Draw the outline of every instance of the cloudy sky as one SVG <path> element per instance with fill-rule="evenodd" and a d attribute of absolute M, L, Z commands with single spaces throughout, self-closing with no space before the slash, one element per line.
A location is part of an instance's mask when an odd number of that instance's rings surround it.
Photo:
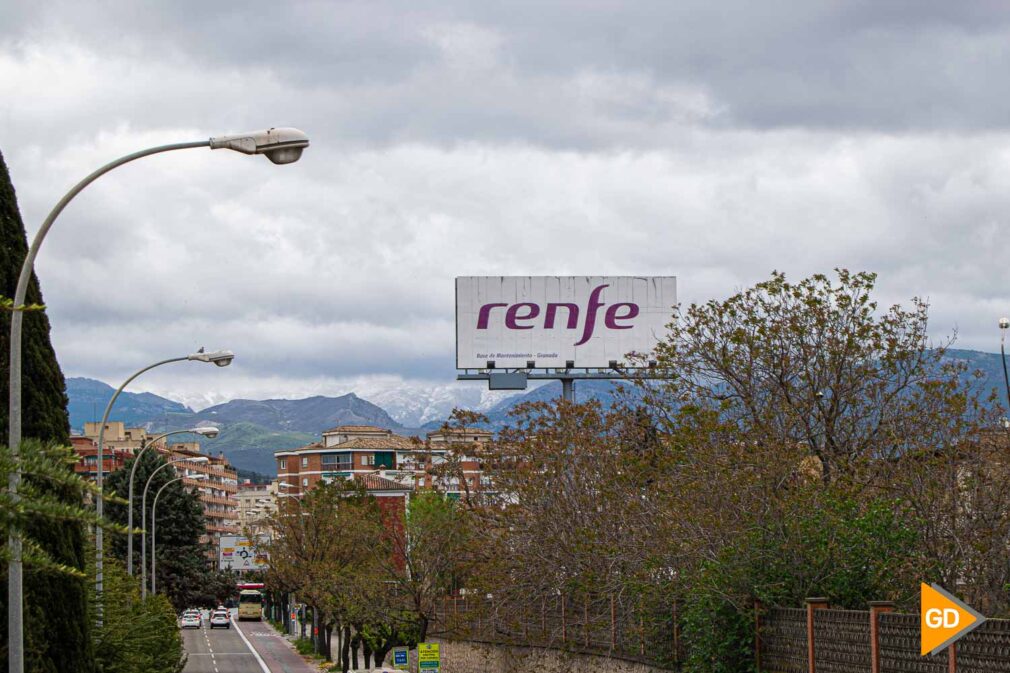
<path fill-rule="evenodd" d="M 935 337 L 957 330 L 961 347 L 998 350 L 997 317 L 1010 311 L 1010 92 L 1010 10 L 1005 2 L 894 1 L 462 2 L 100 2 L 6 0 L 0 4 L 0 140 L 30 233 L 67 188 L 98 165 L 141 147 L 269 126 L 297 126 L 310 134 L 313 144 L 298 164 L 277 167 L 262 158 L 196 149 L 145 159 L 103 178 L 74 202 L 59 220 L 37 261 L 64 372 L 116 382 L 146 363 L 203 346 L 236 350 L 236 365 L 220 371 L 190 363 L 153 372 L 136 386 L 200 405 L 223 399 L 454 386 L 453 277 L 459 275 L 676 274 L 682 302 L 723 297 L 780 269 L 794 278 L 839 267 L 877 271 L 882 302 L 929 297 Z"/>

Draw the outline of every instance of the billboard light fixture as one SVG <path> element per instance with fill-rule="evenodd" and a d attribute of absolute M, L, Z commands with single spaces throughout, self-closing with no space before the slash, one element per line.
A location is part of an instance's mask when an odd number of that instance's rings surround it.
<path fill-rule="evenodd" d="M 654 360 L 649 360 L 648 362 L 648 366 L 651 370 L 652 369 L 656 368 L 657 364 L 658 363 Z"/>
<path fill-rule="evenodd" d="M 495 361 L 493 360 L 490 360 L 486 361 L 486 368 L 489 369 L 494 369 L 495 367 Z"/>
<path fill-rule="evenodd" d="M 535 361 L 529 359 L 526 363 L 526 368 L 529 369 L 534 369 L 535 367 Z"/>
<path fill-rule="evenodd" d="M 565 365 L 566 369 L 571 369 L 575 367 L 575 361 L 573 360 L 566 360 Z"/>
<path fill-rule="evenodd" d="M 618 367 L 618 361 L 616 360 L 610 360 L 608 364 L 608 366 L 612 369 L 617 369 Z"/>

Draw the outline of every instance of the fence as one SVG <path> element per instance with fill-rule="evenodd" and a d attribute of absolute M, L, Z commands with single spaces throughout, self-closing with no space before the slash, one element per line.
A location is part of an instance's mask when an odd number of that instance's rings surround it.
<path fill-rule="evenodd" d="M 894 613 L 890 603 L 873 603 L 869 611 L 831 610 L 824 599 L 809 599 L 806 609 L 770 608 L 756 610 L 759 637 L 755 649 L 761 673 L 845 673 L 865 671 L 871 673 L 1010 673 L 1010 620 L 989 620 L 967 635 L 946 651 L 934 656 L 920 656 L 920 627 L 918 615 Z"/>
<path fill-rule="evenodd" d="M 675 606 L 651 608 L 634 599 L 620 596 L 580 595 L 560 595 L 540 602 L 521 604 L 498 602 L 488 598 L 450 597 L 444 601 L 430 630 L 434 636 L 488 643 L 560 649 L 578 653 L 599 655 L 674 669 L 680 661 L 680 642 L 678 618 Z"/>
<path fill-rule="evenodd" d="M 754 658 L 761 673 L 1010 673 L 1010 620 L 988 620 L 944 652 L 934 656 L 920 656 L 919 615 L 895 613 L 891 603 L 872 603 L 869 611 L 830 609 L 827 599 L 808 599 L 806 609 L 755 606 L 756 637 Z M 429 632 L 436 637 L 504 645 L 546 648 L 606 656 L 675 670 L 683 659 L 677 606 L 647 606 L 635 599 L 597 595 L 565 595 L 534 603 L 519 604 L 472 597 L 446 598 Z"/>

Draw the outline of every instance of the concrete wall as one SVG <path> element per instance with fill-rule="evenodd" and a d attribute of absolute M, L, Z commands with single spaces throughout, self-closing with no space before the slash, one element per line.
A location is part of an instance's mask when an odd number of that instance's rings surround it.
<path fill-rule="evenodd" d="M 668 673 L 661 669 L 643 664 L 593 655 L 575 654 L 562 651 L 537 648 L 514 647 L 470 642 L 431 640 L 440 643 L 441 673 L 661 673 Z M 417 673 L 416 650 L 411 650 L 410 655 L 410 665 L 412 673 Z M 391 654 L 387 659 L 386 665 L 391 666 Z"/>

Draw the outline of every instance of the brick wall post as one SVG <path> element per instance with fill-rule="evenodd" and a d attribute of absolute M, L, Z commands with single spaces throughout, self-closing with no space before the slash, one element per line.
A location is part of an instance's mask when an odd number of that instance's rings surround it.
<path fill-rule="evenodd" d="M 821 609 L 829 608 L 828 599 L 824 598 L 806 598 L 807 612 L 808 673 L 816 673 L 815 662 L 814 618 L 815 611 Z"/>
<path fill-rule="evenodd" d="M 761 669 L 761 617 L 762 605 L 760 599 L 754 598 L 754 634 L 755 662 L 756 670 L 760 673 Z"/>
<path fill-rule="evenodd" d="M 895 607 L 894 602 L 880 601 L 874 601 L 869 603 L 870 609 L 869 621 L 870 625 L 871 665 L 871 673 L 880 673 L 879 625 L 879 620 L 880 614 L 894 611 Z"/>

